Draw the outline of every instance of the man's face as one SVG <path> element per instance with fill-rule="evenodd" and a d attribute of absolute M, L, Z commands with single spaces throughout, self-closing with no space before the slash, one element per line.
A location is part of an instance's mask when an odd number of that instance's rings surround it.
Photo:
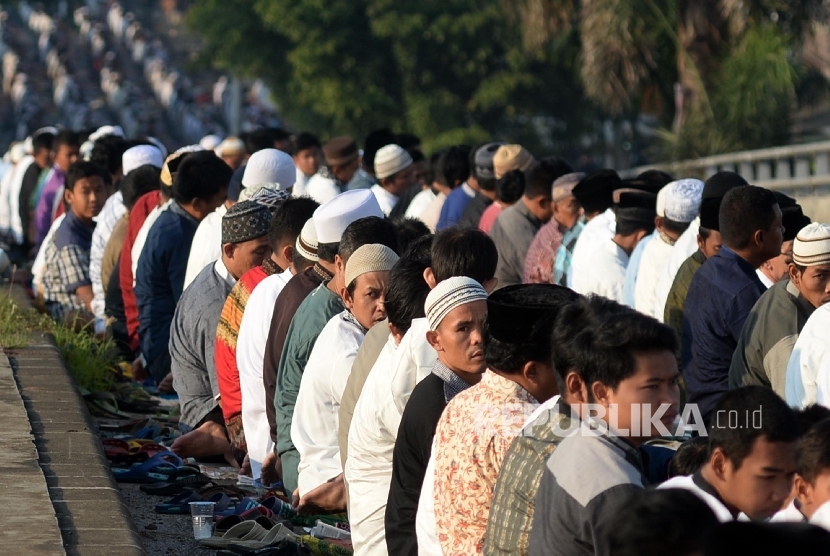
<path fill-rule="evenodd" d="M 358 157 L 353 161 L 344 165 L 332 166 L 330 169 L 337 179 L 344 183 L 348 183 L 354 176 L 360 164 L 360 158 Z"/>
<path fill-rule="evenodd" d="M 530 210 L 535 217 L 544 223 L 548 222 L 552 217 L 553 211 L 551 200 L 543 196 L 540 196 L 534 199 L 529 200 Z"/>
<path fill-rule="evenodd" d="M 789 266 L 792 262 L 794 241 L 790 240 L 782 243 L 781 254 L 766 261 L 762 266 L 773 282 L 778 282 L 788 275 Z"/>
<path fill-rule="evenodd" d="M 87 178 L 83 178 L 75 182 L 74 189 L 65 189 L 65 199 L 70 206 L 72 211 L 82 220 L 90 221 L 99 214 L 107 198 L 107 190 L 103 180 L 98 176 L 92 176 Z"/>
<path fill-rule="evenodd" d="M 570 196 L 553 204 L 553 218 L 563 226 L 570 229 L 577 223 L 582 214 L 582 208 L 580 204 L 574 196 Z"/>
<path fill-rule="evenodd" d="M 487 367 L 484 358 L 482 334 L 482 324 L 487 313 L 487 305 L 485 300 L 477 300 L 457 307 L 448 313 L 434 332 L 430 342 L 438 352 L 440 360 L 453 371 L 472 374 L 482 374 Z"/>
<path fill-rule="evenodd" d="M 719 231 L 711 230 L 708 238 L 704 240 L 699 234 L 698 237 L 698 243 L 699 249 L 703 252 L 704 256 L 708 259 L 718 253 L 722 245 L 721 235 Z"/>
<path fill-rule="evenodd" d="M 69 167 L 76 162 L 79 156 L 79 147 L 74 145 L 60 144 L 56 152 L 54 158 L 55 163 L 60 167 L 62 171 L 67 172 Z"/>
<path fill-rule="evenodd" d="M 342 294 L 346 307 L 364 328 L 368 329 L 386 318 L 385 299 L 385 291 L 389 275 L 389 271 L 379 271 L 362 274 L 355 279 L 354 295 L 350 295 L 345 288 Z"/>
<path fill-rule="evenodd" d="M 415 174 L 416 170 L 413 164 L 401 170 L 392 176 L 391 176 L 382 180 L 383 187 L 394 195 L 399 196 L 403 194 L 407 190 L 416 183 L 416 179 Z"/>
<path fill-rule="evenodd" d="M 192 200 L 191 207 L 195 217 L 200 221 L 204 219 L 209 214 L 213 212 L 227 200 L 227 188 L 225 188 L 209 199 L 196 198 Z"/>
<path fill-rule="evenodd" d="M 304 175 L 310 176 L 316 173 L 322 160 L 320 149 L 316 146 L 311 146 L 296 153 L 293 157 L 295 164 Z"/>
<path fill-rule="evenodd" d="M 777 203 L 774 207 L 775 217 L 773 222 L 769 229 L 764 232 L 763 242 L 761 246 L 764 254 L 768 260 L 779 255 L 782 249 L 784 228 L 782 220 L 782 213 Z"/>
<path fill-rule="evenodd" d="M 803 272 L 799 271 L 794 265 L 790 267 L 790 277 L 793 283 L 798 289 L 803 297 L 809 301 L 815 308 L 830 302 L 830 265 L 825 264 L 805 268 Z"/>
<path fill-rule="evenodd" d="M 722 488 L 723 492 L 719 492 L 725 501 L 754 520 L 761 520 L 769 518 L 781 509 L 790 494 L 796 469 L 795 455 L 796 451 L 796 442 L 770 442 L 764 437 L 760 437 L 755 440 L 751 451 L 737 469 L 727 456 L 725 463 Z"/>
<path fill-rule="evenodd" d="M 597 400 L 608 409 L 616 403 L 617 421 L 617 428 L 627 430 L 633 435 L 632 424 L 636 420 L 641 423 L 641 435 L 636 439 L 643 442 L 661 435 L 658 427 L 652 427 L 648 421 L 651 415 L 656 415 L 665 407 L 659 420 L 668 431 L 673 431 L 674 422 L 679 412 L 679 403 L 680 399 L 679 384 L 680 375 L 675 355 L 667 350 L 634 352 L 635 371 L 632 376 L 620 382 L 616 390 L 607 387 L 607 400 Z M 646 415 L 646 406 L 649 407 L 650 414 Z"/>
<path fill-rule="evenodd" d="M 428 164 L 426 160 L 421 160 L 417 162 L 414 162 L 412 166 L 415 168 L 415 183 L 416 183 L 422 186 L 425 184 L 425 179 L 426 173 L 428 169 Z"/>
<path fill-rule="evenodd" d="M 34 155 L 35 160 L 40 168 L 46 168 L 52 165 L 52 154 L 50 149 L 46 148 L 40 148 Z"/>
<path fill-rule="evenodd" d="M 230 258 L 226 257 L 225 262 L 226 266 L 231 274 L 237 279 L 253 268 L 261 265 L 266 258 L 270 257 L 271 253 L 271 248 L 268 240 L 268 235 L 238 244 L 233 245 Z"/>
<path fill-rule="evenodd" d="M 244 162 L 246 157 L 246 153 L 241 152 L 237 153 L 223 154 L 221 158 L 234 171 L 241 167 Z"/>

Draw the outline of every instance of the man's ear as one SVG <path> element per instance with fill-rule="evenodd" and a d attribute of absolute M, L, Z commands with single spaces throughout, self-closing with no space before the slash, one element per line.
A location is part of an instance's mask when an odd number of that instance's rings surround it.
<path fill-rule="evenodd" d="M 334 260 L 335 267 L 336 273 L 337 271 L 341 275 L 345 273 L 345 264 L 342 258 L 338 253 L 336 256 L 335 254 L 335 262 Z"/>
<path fill-rule="evenodd" d="M 801 274 L 794 263 L 790 263 L 788 266 L 788 275 L 790 280 L 795 286 L 799 286 L 802 277 Z"/>
<path fill-rule="evenodd" d="M 433 289 L 438 285 L 434 275 L 433 271 L 431 267 L 428 267 L 424 270 L 423 277 L 430 289 Z"/>
<path fill-rule="evenodd" d="M 406 333 L 402 331 L 396 326 L 393 323 L 389 322 L 388 325 L 389 330 L 394 339 L 397 345 L 399 344 L 405 334 Z"/>
<path fill-rule="evenodd" d="M 715 475 L 719 480 L 724 481 L 727 473 L 727 467 L 731 465 L 726 455 L 721 447 L 716 447 L 711 454 L 709 462 Z"/>
<path fill-rule="evenodd" d="M 222 245 L 222 251 L 224 256 L 229 259 L 233 259 L 235 252 L 235 245 L 231 243 L 226 243 Z"/>
<path fill-rule="evenodd" d="M 281 255 L 287 260 L 293 264 L 294 247 L 290 244 L 283 246 Z"/>
<path fill-rule="evenodd" d="M 488 294 L 492 293 L 498 285 L 498 278 L 494 277 L 485 281 L 482 286 Z"/>
<path fill-rule="evenodd" d="M 606 407 L 610 407 L 610 398 L 611 388 L 599 381 L 595 381 L 590 388 L 590 393 L 596 402 Z"/>
<path fill-rule="evenodd" d="M 341 287 L 339 291 L 341 299 L 343 300 L 344 304 L 350 312 L 354 306 L 352 297 L 349 293 L 347 287 Z"/>
<path fill-rule="evenodd" d="M 438 335 L 436 331 L 430 330 L 426 332 L 426 338 L 428 343 L 438 352 L 444 351 Z"/>
<path fill-rule="evenodd" d="M 753 234 L 753 238 L 756 245 L 760 246 L 764 244 L 766 236 L 766 232 L 763 230 L 758 230 Z"/>
<path fill-rule="evenodd" d="M 71 205 L 72 202 L 73 190 L 66 188 L 64 191 L 64 200 L 66 203 Z"/>
<path fill-rule="evenodd" d="M 566 374 L 565 381 L 565 388 L 571 400 L 581 404 L 588 403 L 588 396 L 587 387 L 581 376 L 576 371 L 571 371 Z"/>

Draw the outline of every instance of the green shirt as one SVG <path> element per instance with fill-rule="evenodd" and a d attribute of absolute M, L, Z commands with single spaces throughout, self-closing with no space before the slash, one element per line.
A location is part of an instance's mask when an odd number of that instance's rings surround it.
<path fill-rule="evenodd" d="M 676 275 L 668 296 L 664 312 L 664 323 L 675 329 L 679 340 L 682 339 L 683 321 L 683 313 L 686 299 L 692 279 L 695 274 L 707 259 L 699 249 L 681 265 Z"/>
<path fill-rule="evenodd" d="M 318 336 L 328 321 L 345 309 L 342 299 L 330 291 L 324 283 L 319 286 L 303 301 L 291 321 L 278 368 L 276 394 L 274 399 L 277 427 L 277 451 L 281 458 L 283 473 L 283 483 L 288 493 L 294 492 L 298 485 L 298 475 L 299 455 L 291 440 L 291 427 L 295 404 L 304 370 Z"/>

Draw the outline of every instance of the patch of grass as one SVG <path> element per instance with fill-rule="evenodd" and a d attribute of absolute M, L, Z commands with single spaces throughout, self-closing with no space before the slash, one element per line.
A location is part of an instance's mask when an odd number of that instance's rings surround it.
<path fill-rule="evenodd" d="M 47 316 L 39 313 L 33 309 L 21 309 L 6 292 L 0 292 L 0 348 L 10 349 L 26 347 L 30 342 L 32 333 L 43 332 L 52 334 L 60 351 L 78 386 L 93 392 L 108 391 L 112 383 L 114 375 L 110 371 L 118 364 L 118 352 L 112 339 L 99 339 L 94 337 L 89 327 L 77 327 L 62 323 L 57 323 Z"/>

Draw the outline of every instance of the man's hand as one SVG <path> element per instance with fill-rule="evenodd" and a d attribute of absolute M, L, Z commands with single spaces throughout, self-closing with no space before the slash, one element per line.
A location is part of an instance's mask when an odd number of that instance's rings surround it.
<path fill-rule="evenodd" d="M 132 376 L 134 381 L 140 382 L 144 382 L 147 378 L 146 371 L 142 362 L 142 358 L 138 356 L 132 363 Z"/>
<path fill-rule="evenodd" d="M 298 513 L 302 515 L 311 515 L 321 513 L 328 513 L 346 510 L 346 490 L 343 473 L 309 492 L 304 496 L 300 498 L 297 508 Z M 295 500 L 298 494 L 295 493 Z"/>
<path fill-rule="evenodd" d="M 269 486 L 277 482 L 281 479 L 282 469 L 281 459 L 272 450 L 264 459 L 262 463 L 260 482 L 265 486 Z"/>

